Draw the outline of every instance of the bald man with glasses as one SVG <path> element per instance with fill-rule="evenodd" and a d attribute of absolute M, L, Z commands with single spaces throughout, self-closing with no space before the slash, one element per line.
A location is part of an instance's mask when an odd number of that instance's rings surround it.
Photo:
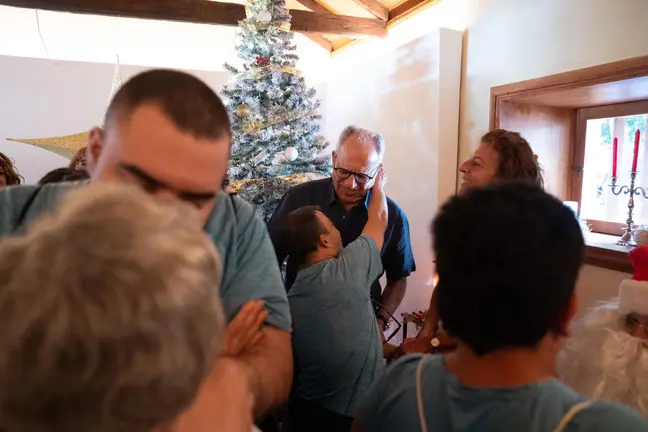
<path fill-rule="evenodd" d="M 286 259 L 287 254 L 282 248 L 279 239 L 282 224 L 293 210 L 306 206 L 318 206 L 340 232 L 344 247 L 360 236 L 368 217 L 367 209 L 370 192 L 379 169 L 382 165 L 385 146 L 384 139 L 380 134 L 350 125 L 341 133 L 336 149 L 333 153 L 333 171 L 331 177 L 302 184 L 294 187 L 285 194 L 268 223 L 269 232 L 280 264 Z M 383 305 L 375 309 L 380 330 L 384 331 L 391 316 L 400 304 L 406 292 L 407 278 L 415 269 L 415 263 L 412 251 L 407 217 L 401 208 L 391 199 L 387 198 L 389 218 L 381 253 L 382 263 L 387 282 L 383 292 L 378 277 L 371 287 L 371 297 L 374 302 Z M 294 281 L 297 269 L 288 256 L 285 284 L 288 290 Z"/>

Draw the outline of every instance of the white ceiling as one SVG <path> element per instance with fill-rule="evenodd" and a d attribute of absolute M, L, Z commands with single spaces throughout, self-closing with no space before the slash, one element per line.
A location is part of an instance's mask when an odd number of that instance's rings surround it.
<path fill-rule="evenodd" d="M 200 70 L 220 71 L 224 62 L 237 63 L 234 43 L 237 29 L 233 27 L 88 15 L 41 11 L 0 6 L 0 55 L 105 63 L 114 63 L 118 54 L 121 64 Z M 328 53 L 298 33 L 295 38 L 298 47 L 297 54 L 301 57 L 298 66 L 311 79 L 325 78 L 325 71 L 330 57 Z"/>

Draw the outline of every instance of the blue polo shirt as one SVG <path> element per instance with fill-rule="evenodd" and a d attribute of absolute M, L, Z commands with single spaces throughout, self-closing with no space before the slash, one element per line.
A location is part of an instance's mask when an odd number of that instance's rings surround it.
<path fill-rule="evenodd" d="M 232 319 L 244 303 L 250 300 L 264 300 L 269 314 L 266 323 L 286 331 L 291 331 L 291 318 L 286 293 L 270 240 L 265 225 L 252 206 L 236 196 L 231 196 L 221 193 L 217 198 L 214 208 L 205 226 L 205 232 L 211 237 L 223 260 L 223 277 L 220 288 L 221 301 L 228 320 Z M 14 234 L 19 228 L 23 228 L 39 216 L 55 209 L 61 199 L 66 193 L 79 187 L 83 187 L 88 182 L 77 182 L 45 185 L 39 189 L 37 186 L 19 186 L 0 189 L 0 238 Z"/>
<path fill-rule="evenodd" d="M 366 198 L 365 202 L 352 208 L 347 212 L 337 199 L 331 178 L 326 178 L 305 183 L 291 188 L 282 198 L 268 223 L 268 228 L 276 253 L 278 262 L 282 264 L 288 253 L 281 249 L 279 239 L 281 227 L 290 212 L 305 206 L 319 206 L 324 214 L 329 218 L 340 232 L 343 244 L 345 247 L 359 237 L 363 230 L 368 218 L 367 206 L 369 201 L 369 194 Z M 416 268 L 411 244 L 408 219 L 402 209 L 391 199 L 387 198 L 389 216 L 381 254 L 382 265 L 388 281 L 404 278 L 409 276 Z M 289 258 L 287 265 L 286 274 L 286 287 L 290 288 L 295 279 L 296 268 Z M 372 284 L 371 291 L 371 298 L 376 301 L 380 301 L 381 297 L 380 274 Z"/>
<path fill-rule="evenodd" d="M 292 341 L 295 361 L 295 376 L 292 397 L 309 402 L 341 415 L 352 417 L 359 401 L 378 377 L 383 368 L 382 362 L 383 354 L 379 331 L 369 294 L 371 284 L 382 271 L 379 251 L 374 240 L 366 235 L 362 235 L 343 250 L 339 257 L 322 261 L 299 271 L 292 287 L 288 294 L 294 328 Z"/>
<path fill-rule="evenodd" d="M 363 432 L 401 432 L 420 431 L 421 417 L 418 412 L 416 374 L 420 359 L 425 358 L 421 375 L 421 391 L 424 416 L 429 431 L 496 432 L 549 432 L 555 430 L 564 416 L 573 406 L 587 400 L 559 381 L 552 379 L 526 385 L 503 388 L 465 386 L 455 376 L 445 368 L 443 356 L 424 356 L 415 354 L 401 358 L 388 369 L 365 396 L 358 409 L 356 418 Z M 597 402 L 577 413 L 562 432 L 648 432 L 648 422 L 630 407 L 604 402 Z"/>

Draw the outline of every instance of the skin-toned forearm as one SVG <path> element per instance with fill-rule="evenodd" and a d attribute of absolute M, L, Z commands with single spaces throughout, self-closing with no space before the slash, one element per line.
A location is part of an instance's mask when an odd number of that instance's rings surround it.
<path fill-rule="evenodd" d="M 427 315 L 421 330 L 418 335 L 418 337 L 434 337 L 438 329 L 439 319 L 437 308 L 437 293 L 435 289 L 432 294 L 428 311 Z"/>
<path fill-rule="evenodd" d="M 372 238 L 376 243 L 379 250 L 381 250 L 384 242 L 384 237 L 388 222 L 388 209 L 386 195 L 382 188 L 383 176 L 384 174 L 381 168 L 376 179 L 376 184 L 372 187 L 370 201 L 368 207 L 368 219 L 362 233 Z"/>
<path fill-rule="evenodd" d="M 260 419 L 287 400 L 291 388 L 293 376 L 293 363 L 291 337 L 289 333 L 270 326 L 262 328 L 263 335 L 260 341 L 246 351 L 238 358 L 249 366 L 252 372 L 252 387 L 255 399 L 254 410 L 255 419 Z"/>
<path fill-rule="evenodd" d="M 383 306 L 379 312 L 388 312 L 389 315 L 385 314 L 385 318 L 394 314 L 401 303 L 405 295 L 407 287 L 407 278 L 401 278 L 388 282 L 382 293 L 381 302 Z"/>

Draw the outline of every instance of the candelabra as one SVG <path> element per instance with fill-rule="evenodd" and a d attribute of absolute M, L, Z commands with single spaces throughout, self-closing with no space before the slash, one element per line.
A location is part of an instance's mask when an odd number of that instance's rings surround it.
<path fill-rule="evenodd" d="M 635 237 L 633 225 L 634 195 L 642 194 L 645 199 L 648 199 L 648 192 L 642 187 L 635 187 L 635 182 L 637 171 L 632 171 L 630 174 L 630 186 L 625 185 L 623 186 L 617 186 L 617 181 L 618 177 L 612 177 L 612 183 L 610 186 L 612 193 L 616 196 L 620 195 L 621 193 L 629 195 L 628 204 L 628 217 L 626 221 L 625 233 L 617 243 L 619 245 L 634 247 L 638 245 L 637 241 Z"/>

